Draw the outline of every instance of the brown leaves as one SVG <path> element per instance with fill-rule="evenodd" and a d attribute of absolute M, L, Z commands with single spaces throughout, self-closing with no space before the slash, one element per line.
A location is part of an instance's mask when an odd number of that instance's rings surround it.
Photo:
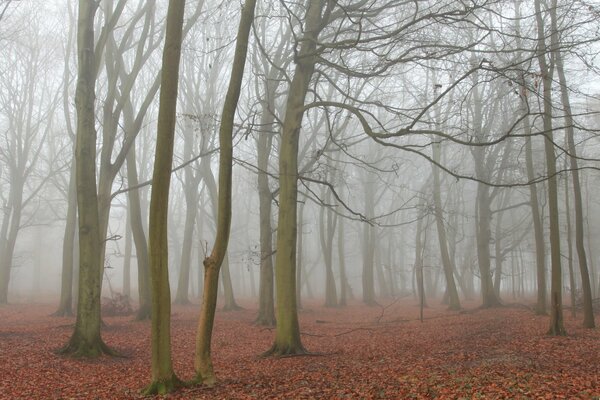
<path fill-rule="evenodd" d="M 321 355 L 278 359 L 257 357 L 272 344 L 274 332 L 252 325 L 255 315 L 250 303 L 244 311 L 217 314 L 213 343 L 214 361 L 218 382 L 214 388 L 194 387 L 183 389 L 168 398 L 289 399 L 334 398 L 338 399 L 513 398 L 592 398 L 600 395 L 600 331 L 580 329 L 580 320 L 566 320 L 569 337 L 553 338 L 546 336 L 547 318 L 535 316 L 526 309 L 504 308 L 463 313 L 447 312 L 440 306 L 427 309 L 424 323 L 417 321 L 418 307 L 409 299 L 385 309 L 384 316 L 378 308 L 353 305 L 343 309 L 305 308 L 300 315 L 304 346 Z M 106 342 L 128 356 L 124 359 L 101 358 L 95 361 L 74 360 L 54 355 L 53 350 L 65 344 L 72 331 L 73 319 L 50 317 L 52 306 L 8 306 L 0 309 L 0 397 L 15 399 L 67 399 L 71 398 L 126 399 L 140 398 L 139 390 L 150 380 L 150 359 L 149 322 L 133 322 L 131 317 L 107 317 L 103 336 Z M 185 379 L 193 378 L 193 354 L 198 306 L 175 307 L 172 325 L 173 362 L 176 372 Z"/>

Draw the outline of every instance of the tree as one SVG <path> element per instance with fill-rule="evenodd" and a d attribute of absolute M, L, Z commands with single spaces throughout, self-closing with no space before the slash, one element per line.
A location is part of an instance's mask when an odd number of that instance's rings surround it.
<path fill-rule="evenodd" d="M 542 94 L 543 108 L 542 112 L 543 128 L 545 138 L 544 145 L 548 182 L 548 194 L 550 229 L 551 264 L 550 323 L 548 334 L 553 335 L 565 335 L 566 331 L 563 322 L 562 297 L 562 280 L 558 201 L 558 192 L 556 172 L 556 158 L 554 148 L 552 117 L 553 119 L 552 88 L 553 70 L 550 69 L 546 58 L 548 54 L 546 42 L 546 32 L 541 7 L 541 0 L 535 0 L 535 9 L 537 32 L 537 40 L 538 46 L 536 54 L 542 78 Z M 553 7 L 556 7 L 556 1 L 553 1 Z M 559 32 L 552 32 L 551 35 L 555 35 Z"/>
<path fill-rule="evenodd" d="M 323 0 L 309 0 L 307 4 L 304 33 L 296 59 L 296 66 L 288 94 L 282 132 L 279 159 L 279 177 L 280 189 L 275 271 L 277 302 L 277 312 L 276 335 L 273 346 L 264 354 L 269 355 L 280 355 L 304 353 L 305 350 L 301 342 L 297 312 L 296 293 L 296 281 L 297 195 L 298 163 L 298 144 L 304 111 L 304 103 L 316 61 L 316 46 L 319 34 L 323 27 L 324 19 L 322 15 L 325 4 Z"/>
<path fill-rule="evenodd" d="M 77 42 L 78 76 L 75 101 L 77 113 L 76 146 L 75 158 L 78 211 L 80 267 L 79 271 L 79 289 L 76 324 L 74 332 L 66 346 L 62 349 L 60 353 L 82 357 L 97 357 L 102 354 L 116 354 L 101 340 L 100 293 L 102 273 L 98 205 L 96 189 L 96 171 L 95 160 L 96 148 L 95 103 L 96 54 L 94 50 L 94 18 L 99 4 L 86 0 L 80 0 L 79 5 Z"/>
<path fill-rule="evenodd" d="M 181 383 L 174 373 L 172 366 L 170 340 L 170 314 L 171 304 L 168 271 L 168 249 L 167 230 L 169 191 L 173 154 L 179 69 L 183 31 L 183 20 L 185 8 L 185 0 L 170 0 L 167 15 L 167 24 L 162 64 L 159 112 L 157 127 L 157 137 L 150 208 L 149 247 L 152 296 L 152 383 L 144 390 L 145 394 L 163 394 L 171 391 Z"/>
<path fill-rule="evenodd" d="M 215 243 L 210 255 L 204 261 L 204 282 L 203 301 L 198 326 L 194 364 L 197 381 L 210 386 L 214 384 L 216 380 L 211 358 L 211 341 L 217 298 L 219 271 L 226 254 L 231 226 L 231 205 L 233 158 L 233 138 L 234 120 L 243 80 L 250 30 L 253 21 L 256 4 L 256 0 L 246 0 L 243 7 L 238 32 L 233 63 L 228 90 L 225 99 L 221 116 L 221 123 L 219 133 L 219 178 L 217 228 Z"/>
<path fill-rule="evenodd" d="M 573 189 L 575 216 L 575 240 L 582 282 L 584 319 L 583 326 L 587 328 L 594 328 L 595 326 L 591 286 L 584 243 L 583 223 L 584 223 L 582 198 L 576 147 L 575 148 L 573 114 L 568 89 L 566 75 L 564 69 L 563 56 L 558 40 L 557 1 L 554 0 L 549 11 L 551 18 L 551 50 L 559 80 L 561 97 L 561 102 L 565 113 L 566 139 L 568 150 L 570 154 L 570 163 L 573 185 Z"/>

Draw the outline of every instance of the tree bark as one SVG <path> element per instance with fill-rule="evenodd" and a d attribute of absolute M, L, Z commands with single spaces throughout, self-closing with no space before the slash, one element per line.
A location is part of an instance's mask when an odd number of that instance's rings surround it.
<path fill-rule="evenodd" d="M 591 286 L 584 241 L 584 222 L 582 197 L 578 163 L 574 137 L 574 124 L 566 77 L 563 64 L 562 53 L 559 47 L 558 38 L 558 25 L 556 13 L 556 1 L 553 1 L 553 6 L 550 10 L 552 25 L 552 33 L 551 37 L 553 50 L 554 60 L 559 80 L 561 91 L 561 100 L 564 111 L 564 115 L 566 130 L 566 139 L 570 155 L 569 159 L 570 163 L 573 186 L 575 217 L 575 241 L 582 283 L 583 301 L 583 312 L 584 316 L 583 325 L 586 328 L 594 328 L 595 325 Z"/>
<path fill-rule="evenodd" d="M 58 310 L 53 314 L 56 316 L 73 316 L 73 281 L 74 255 L 75 237 L 77 229 L 77 200 L 75 163 L 73 163 L 71 168 L 69 181 L 67 210 L 65 230 L 63 237 L 62 256 L 61 292 Z"/>
<path fill-rule="evenodd" d="M 171 301 L 168 268 L 168 208 L 175 130 L 177 96 L 185 0 L 169 0 L 166 34 L 163 52 L 159 110 L 157 129 L 157 137 L 151 194 L 149 226 L 149 251 L 152 303 L 151 339 L 152 347 L 152 381 L 144 391 L 146 395 L 168 393 L 181 384 L 173 370 L 171 357 L 170 328 Z"/>
<path fill-rule="evenodd" d="M 216 382 L 211 356 L 211 340 L 216 307 L 218 287 L 218 276 L 221 265 L 226 256 L 231 226 L 231 204 L 233 157 L 233 137 L 234 119 L 241 90 L 246 60 L 249 35 L 254 15 L 256 0 L 245 0 L 239 25 L 232 70 L 228 89 L 223 108 L 219 133 L 220 156 L 219 163 L 219 183 L 217 219 L 217 229 L 214 247 L 209 257 L 204 260 L 205 273 L 203 299 L 198 326 L 195 351 L 194 364 L 197 381 L 210 386 Z"/>
<path fill-rule="evenodd" d="M 98 4 L 88 0 L 80 0 L 78 22 L 78 76 L 75 100 L 77 113 L 76 158 L 76 178 L 79 219 L 79 255 L 80 259 L 77 316 L 74 332 L 67 345 L 59 352 L 77 357 L 97 357 L 102 354 L 115 354 L 104 343 L 101 338 L 100 294 L 102 279 L 100 224 L 98 213 L 98 200 L 96 190 L 96 148 L 95 105 L 96 55 L 94 51 L 94 19 Z"/>
<path fill-rule="evenodd" d="M 446 289 L 448 296 L 449 309 L 458 311 L 461 307 L 458 292 L 454 278 L 454 261 L 450 256 L 443 215 L 443 210 L 441 196 L 441 186 L 438 167 L 432 164 L 433 182 L 433 186 L 434 208 L 440 251 L 446 284 Z M 441 143 L 437 142 L 433 144 L 433 160 L 439 163 L 441 156 Z"/>
<path fill-rule="evenodd" d="M 550 229 L 551 261 L 551 290 L 550 294 L 551 308 L 550 313 L 551 319 L 548 334 L 553 335 L 565 335 L 566 333 L 563 322 L 562 295 L 562 279 L 560 245 L 558 194 L 556 171 L 556 158 L 553 145 L 552 116 L 552 77 L 553 73 L 548 66 L 546 59 L 547 51 L 544 24 L 541 8 L 541 0 L 535 0 L 535 9 L 537 28 L 537 56 L 542 76 L 543 100 L 543 109 L 542 113 L 545 138 L 544 145 L 548 179 L 548 194 Z"/>

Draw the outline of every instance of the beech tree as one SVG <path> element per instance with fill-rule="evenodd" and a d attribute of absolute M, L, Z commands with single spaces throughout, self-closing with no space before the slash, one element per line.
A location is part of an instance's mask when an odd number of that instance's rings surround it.
<path fill-rule="evenodd" d="M 194 362 L 196 373 L 196 380 L 206 385 L 212 386 L 216 381 L 211 358 L 211 342 L 217 298 L 219 270 L 226 255 L 229 239 L 231 224 L 231 220 L 233 152 L 233 140 L 234 120 L 241 89 L 244 74 L 250 30 L 253 22 L 256 4 L 256 0 L 246 0 L 242 9 L 229 85 L 223 108 L 219 133 L 219 185 L 218 198 L 217 229 L 215 243 L 210 255 L 204 261 L 205 269 L 203 299 L 199 321 Z"/>
<path fill-rule="evenodd" d="M 173 370 L 171 356 L 170 331 L 170 317 L 171 303 L 168 270 L 168 251 L 167 228 L 169 195 L 175 131 L 177 96 L 180 58 L 183 33 L 183 22 L 185 7 L 185 0 L 170 0 L 167 15 L 167 24 L 162 64 L 159 113 L 157 127 L 157 137 L 150 208 L 149 246 L 152 298 L 152 382 L 143 392 L 148 395 L 168 393 L 181 384 Z"/>

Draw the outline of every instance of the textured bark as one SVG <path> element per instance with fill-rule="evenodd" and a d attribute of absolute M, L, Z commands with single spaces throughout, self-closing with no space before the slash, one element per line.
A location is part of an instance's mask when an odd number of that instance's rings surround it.
<path fill-rule="evenodd" d="M 179 70 L 181 51 L 183 20 L 186 0 L 170 0 L 168 8 L 166 34 L 163 52 L 159 110 L 157 129 L 157 137 L 151 195 L 149 223 L 149 253 L 152 301 L 151 342 L 152 351 L 151 384 L 144 390 L 145 394 L 161 394 L 170 392 L 181 383 L 173 371 L 171 355 L 170 326 L 171 303 L 168 268 L 168 216 L 169 190 L 173 155 Z"/>
<path fill-rule="evenodd" d="M 219 177 L 218 206 L 216 217 L 217 223 L 217 229 L 215 241 L 211 254 L 204 261 L 205 273 L 203 299 L 198 326 L 195 350 L 194 365 L 196 373 L 196 379 L 206 385 L 213 385 L 216 381 L 211 358 L 211 342 L 218 290 L 218 278 L 219 270 L 226 255 L 230 233 L 231 223 L 233 152 L 233 145 L 232 141 L 235 115 L 242 85 L 247 53 L 249 35 L 254 15 L 256 0 L 246 0 L 244 4 L 238 30 L 234 57 L 230 80 L 222 112 L 219 134 Z"/>
<path fill-rule="evenodd" d="M 79 256 L 80 260 L 77 315 L 74 332 L 66 346 L 62 349 L 61 353 L 78 357 L 97 357 L 103 353 L 110 354 L 114 353 L 102 342 L 101 335 L 100 297 L 102 277 L 100 229 L 98 213 L 98 200 L 96 190 L 96 156 L 95 99 L 96 56 L 94 52 L 94 18 L 98 4 L 85 0 L 80 0 L 78 22 L 78 76 L 75 100 L 77 118 L 76 153 L 75 151 L 77 197 L 79 217 Z"/>

